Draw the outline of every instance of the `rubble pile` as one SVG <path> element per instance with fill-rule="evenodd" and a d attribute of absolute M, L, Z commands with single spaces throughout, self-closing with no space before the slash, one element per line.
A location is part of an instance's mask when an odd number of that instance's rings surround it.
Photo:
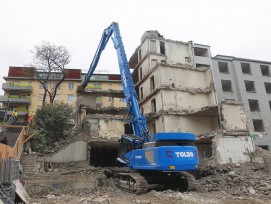
<path fill-rule="evenodd" d="M 256 147 L 256 151 L 250 154 L 251 161 L 246 163 L 238 164 L 231 164 L 218 166 L 209 170 L 207 173 L 209 175 L 198 180 L 199 188 L 198 186 L 198 191 L 205 192 L 209 192 L 216 191 L 220 192 L 224 194 L 229 194 L 237 196 L 250 195 L 271 195 L 271 173 L 270 169 L 271 161 L 271 154 L 267 151 Z"/>

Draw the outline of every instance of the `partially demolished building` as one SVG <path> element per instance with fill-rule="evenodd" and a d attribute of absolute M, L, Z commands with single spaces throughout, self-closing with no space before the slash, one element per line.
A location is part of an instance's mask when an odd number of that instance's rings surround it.
<path fill-rule="evenodd" d="M 206 133 L 218 128 L 216 115 L 210 113 L 216 106 L 215 96 L 213 87 L 211 69 L 210 70 L 211 62 L 209 46 L 194 44 L 192 41 L 188 42 L 174 41 L 165 39 L 156 31 L 147 31 L 142 38 L 142 42 L 130 60 L 131 68 L 134 68 L 134 79 L 139 92 L 138 94 L 142 111 L 147 115 L 152 115 L 149 119 L 149 129 L 151 133 L 160 132 L 193 132 L 196 134 Z M 202 112 L 200 118 L 198 112 Z"/>
<path fill-rule="evenodd" d="M 196 144 L 198 148 L 200 160 L 211 158 L 210 166 L 211 165 L 249 161 L 249 157 L 246 153 L 250 151 L 254 151 L 254 144 L 247 126 L 247 119 L 242 103 L 227 101 L 223 101 L 218 104 L 216 99 L 216 95 L 213 84 L 212 69 L 210 47 L 206 45 L 196 44 L 191 41 L 187 42 L 175 41 L 166 39 L 156 31 L 146 31 L 142 37 L 140 45 L 131 57 L 129 61 L 130 66 L 133 70 L 133 77 L 139 99 L 141 110 L 147 117 L 148 127 L 151 135 L 157 132 L 191 132 L 197 135 L 197 139 Z M 123 97 L 122 92 L 100 91 L 86 90 L 84 94 L 80 96 L 81 107 L 79 112 L 85 134 L 89 136 L 90 141 L 88 146 L 90 158 L 99 155 L 115 155 L 117 150 L 117 139 L 125 132 L 127 120 L 125 108 L 118 108 L 110 107 L 106 108 L 88 107 L 88 97 L 100 95 L 112 97 Z"/>
<path fill-rule="evenodd" d="M 130 67 L 134 69 L 133 76 L 138 92 L 141 109 L 146 115 L 148 120 L 148 126 L 151 134 L 158 132 L 191 132 L 197 135 L 197 144 L 199 151 L 200 159 L 214 157 L 213 163 L 223 163 L 243 161 L 248 160 L 245 152 L 254 150 L 253 142 L 249 134 L 246 117 L 242 104 L 236 103 L 225 102 L 218 104 L 216 100 L 216 96 L 213 84 L 210 47 L 206 45 L 196 44 L 191 41 L 187 42 L 175 41 L 166 39 L 156 31 L 146 31 L 141 38 L 141 44 L 129 60 Z"/>

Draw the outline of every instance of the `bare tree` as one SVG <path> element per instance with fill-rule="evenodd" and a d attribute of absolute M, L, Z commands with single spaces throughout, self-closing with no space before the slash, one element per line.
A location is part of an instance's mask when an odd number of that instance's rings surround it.
<path fill-rule="evenodd" d="M 33 67 L 35 67 L 35 76 L 37 80 L 42 86 L 44 90 L 43 100 L 43 104 L 45 103 L 48 95 L 50 104 L 53 103 L 59 89 L 60 85 L 64 80 L 68 73 L 65 67 L 70 61 L 71 56 L 66 48 L 62 46 L 58 46 L 54 45 L 49 42 L 43 41 L 41 45 L 35 45 L 34 48 L 31 52 L 33 55 Z"/>

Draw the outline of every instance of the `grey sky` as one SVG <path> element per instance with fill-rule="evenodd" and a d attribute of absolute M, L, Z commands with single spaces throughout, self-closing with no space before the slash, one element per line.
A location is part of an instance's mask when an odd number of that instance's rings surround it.
<path fill-rule="evenodd" d="M 0 23 L 1 27 L 0 38 L 0 66 L 1 84 L 5 81 L 1 78 L 7 75 L 8 66 L 23 66 L 29 64 L 32 60 L 31 50 L 35 44 L 40 44 L 42 40 L 49 41 L 56 45 L 64 45 L 70 52 L 73 58 L 68 68 L 88 69 L 90 63 L 100 40 L 103 29 L 109 26 L 111 22 L 115 21 L 119 23 L 128 59 L 140 43 L 141 36 L 145 30 L 157 30 L 166 38 L 184 41 L 192 40 L 197 43 L 211 45 L 211 55 L 222 54 L 261 60 L 271 61 L 269 49 L 271 42 L 271 14 L 270 9 L 271 3 L 267 0 L 227 0 L 222 1 L 216 0 L 191 0 L 187 1 L 175 0 L 139 0 L 135 1 L 125 0 L 101 0 L 97 1 L 87 0 L 0 0 Z M 118 73 L 118 65 L 115 51 L 110 41 L 107 48 L 103 54 L 97 69 L 107 70 L 111 73 Z"/>

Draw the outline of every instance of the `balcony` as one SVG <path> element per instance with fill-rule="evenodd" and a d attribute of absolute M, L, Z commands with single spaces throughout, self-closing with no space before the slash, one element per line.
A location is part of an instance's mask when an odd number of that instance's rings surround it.
<path fill-rule="evenodd" d="M 99 84 L 95 85 L 89 85 L 84 89 L 87 90 L 102 90 L 102 86 Z"/>
<path fill-rule="evenodd" d="M 31 104 L 30 99 L 30 97 L 28 96 L 18 96 L 12 95 L 14 96 L 0 96 L 0 102 L 4 104 L 9 104 L 7 103 L 12 104 Z"/>
<path fill-rule="evenodd" d="M 16 109 L 18 113 L 18 116 L 24 116 L 28 111 L 29 110 L 23 109 Z M 7 110 L 7 115 L 10 116 L 12 115 L 13 111 L 9 110 L 8 112 Z"/>
<path fill-rule="evenodd" d="M 33 88 L 32 88 L 31 84 L 27 83 L 16 83 L 10 82 L 12 83 L 3 83 L 2 85 L 2 89 L 5 91 L 17 91 L 28 92 L 32 92 Z"/>

